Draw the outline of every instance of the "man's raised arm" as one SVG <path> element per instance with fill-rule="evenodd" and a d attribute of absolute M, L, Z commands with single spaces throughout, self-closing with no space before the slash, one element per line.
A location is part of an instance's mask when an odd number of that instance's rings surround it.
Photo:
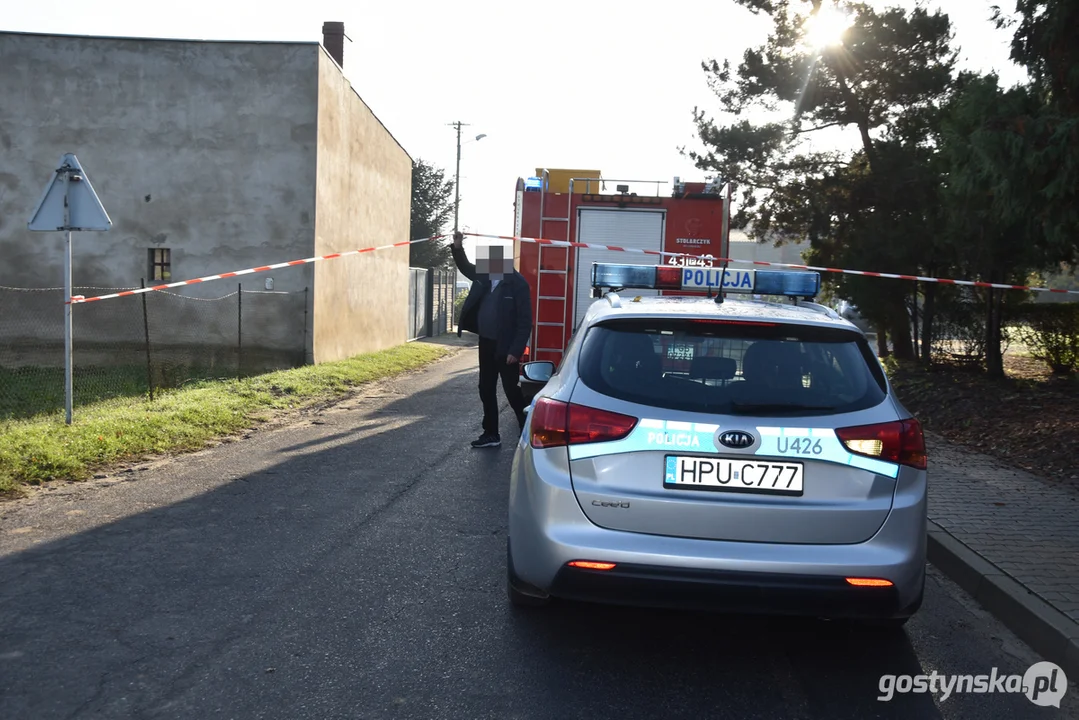
<path fill-rule="evenodd" d="M 463 247 L 463 234 L 459 232 L 454 234 L 453 242 L 451 246 L 451 252 L 455 263 L 460 272 L 467 278 L 472 281 L 476 281 L 476 268 L 474 264 L 469 261 Z"/>

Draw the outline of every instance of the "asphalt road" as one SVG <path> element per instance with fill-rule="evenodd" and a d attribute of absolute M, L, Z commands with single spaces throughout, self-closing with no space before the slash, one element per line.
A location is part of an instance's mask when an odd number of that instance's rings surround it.
<path fill-rule="evenodd" d="M 473 452 L 467 443 L 480 432 L 474 350 L 420 373 L 369 387 L 337 408 L 211 450 L 82 485 L 61 486 L 27 501 L 0 506 L 0 718 L 7 720 L 66 718 L 648 718 L 1074 718 L 1079 696 L 1073 684 L 1060 709 L 1036 707 L 1021 694 L 955 695 L 943 702 L 916 693 L 878 701 L 881 675 L 1023 673 L 1038 657 L 934 570 L 923 609 L 902 634 L 889 637 L 844 632 L 829 624 L 568 605 L 521 613 L 511 610 L 503 595 L 507 478 L 513 447 Z"/>

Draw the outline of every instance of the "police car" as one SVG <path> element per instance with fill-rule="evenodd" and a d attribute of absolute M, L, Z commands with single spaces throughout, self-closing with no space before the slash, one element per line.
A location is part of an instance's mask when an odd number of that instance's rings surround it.
<path fill-rule="evenodd" d="M 513 461 L 509 503 L 508 594 L 514 605 L 541 605 L 554 598 L 621 604 L 849 619 L 897 628 L 917 612 L 922 602 L 926 565 L 927 461 L 921 425 L 896 399 L 880 363 L 861 330 L 832 310 L 810 301 L 819 293 L 820 275 L 807 272 L 711 270 L 595 263 L 592 273 L 595 300 L 569 343 L 560 364 L 528 362 L 523 381 L 535 394 Z M 639 297 L 633 290 L 714 290 L 714 297 Z M 777 300 L 734 299 L 737 294 L 772 297 Z"/>

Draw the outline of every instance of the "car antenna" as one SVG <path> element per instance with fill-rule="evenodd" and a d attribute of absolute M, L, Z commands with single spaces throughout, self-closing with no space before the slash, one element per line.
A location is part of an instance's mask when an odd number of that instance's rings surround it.
<path fill-rule="evenodd" d="M 722 289 L 729 264 L 730 246 L 729 240 L 731 215 L 730 210 L 733 192 L 733 185 L 731 180 L 728 180 L 724 187 L 725 195 L 723 213 L 723 236 L 721 239 L 721 245 L 726 240 L 726 251 L 723 265 L 721 269 L 720 280 L 720 289 L 715 300 L 716 304 L 722 304 L 724 301 Z"/>
<path fill-rule="evenodd" d="M 707 299 L 713 299 L 713 291 L 710 282 L 707 286 Z M 713 256 L 709 254 L 704 256 L 704 259 L 710 262 L 713 260 Z M 723 299 L 717 299 L 716 302 L 721 303 Z M 721 277 L 721 286 L 722 288 L 722 275 Z M 706 267 L 713 267 L 710 264 Z M 719 291 L 721 294 L 721 289 Z"/>
<path fill-rule="evenodd" d="M 720 290 L 715 299 L 715 304 L 722 304 L 724 301 L 722 290 L 723 283 L 725 282 L 725 277 L 729 263 L 729 258 L 724 258 L 724 262 L 721 269 L 720 280 Z"/>

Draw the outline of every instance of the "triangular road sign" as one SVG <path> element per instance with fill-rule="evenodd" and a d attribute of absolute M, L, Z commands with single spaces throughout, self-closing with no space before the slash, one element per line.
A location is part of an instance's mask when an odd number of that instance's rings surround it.
<path fill-rule="evenodd" d="M 71 231 L 109 231 L 112 223 L 75 155 L 68 153 L 61 158 L 59 167 L 44 192 L 28 224 L 28 230 L 42 232 Z M 69 210 L 69 215 L 65 223 L 65 199 Z"/>

